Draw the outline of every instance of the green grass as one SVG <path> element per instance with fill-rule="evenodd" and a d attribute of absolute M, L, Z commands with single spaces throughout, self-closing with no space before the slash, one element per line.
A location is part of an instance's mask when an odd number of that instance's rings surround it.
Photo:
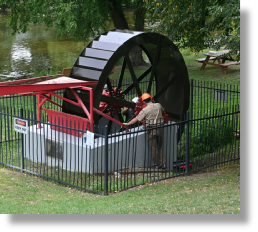
<path fill-rule="evenodd" d="M 23 174 L 4 167 L 0 167 L 0 213 L 3 214 L 240 214 L 240 164 L 234 164 L 236 165 L 220 169 L 215 172 L 200 173 L 189 176 L 184 176 L 150 184 L 143 185 L 123 192 L 118 194 L 112 194 L 108 196 L 101 196 L 83 192 L 72 188 L 68 188 L 56 183 L 39 178 L 35 176 Z"/>
<path fill-rule="evenodd" d="M 204 70 L 200 70 L 202 64 L 196 61 L 196 59 L 206 57 L 202 54 L 209 52 L 210 50 L 206 49 L 199 53 L 200 54 L 194 54 L 196 53 L 190 51 L 190 49 L 180 49 L 180 51 L 185 61 L 186 66 L 187 66 L 189 77 L 189 79 L 199 80 L 200 81 L 215 82 L 220 84 L 239 85 L 240 85 L 240 65 L 233 65 L 226 68 L 226 73 L 228 74 L 223 74 L 220 69 L 220 68 L 215 66 L 209 65 L 206 66 Z M 114 73 L 114 74 L 110 75 L 111 79 L 118 79 L 120 72 L 120 68 L 118 65 L 118 67 Z M 142 66 L 141 68 L 135 68 L 134 70 L 136 74 L 137 78 L 138 77 L 142 74 L 143 70 Z M 125 79 L 129 77 L 130 75 L 128 69 L 127 69 L 125 73 Z M 147 70 L 147 67 L 145 67 L 144 70 Z"/>
<path fill-rule="evenodd" d="M 70 171 L 65 169 L 65 166 L 59 165 L 53 159 L 53 162 L 46 164 L 39 162 L 36 160 L 30 160 L 24 157 L 24 169 L 40 174 L 49 178 L 53 178 L 57 181 L 65 182 L 74 186 L 80 186 L 82 188 L 103 193 L 104 191 L 104 173 L 91 174 L 87 173 Z M 240 154 L 239 155 L 240 140 L 235 139 L 229 143 L 229 142 L 225 145 L 222 144 L 216 148 L 213 152 L 209 150 L 209 151 L 201 153 L 199 146 L 195 146 L 193 150 L 190 150 L 190 162 L 193 162 L 195 170 L 206 169 L 212 164 L 219 164 L 215 167 L 222 165 L 219 163 L 223 162 L 226 163 L 232 160 L 239 158 Z M 151 172 L 150 169 L 148 173 L 129 174 L 134 170 L 129 168 L 128 170 L 123 170 L 122 178 L 116 178 L 112 174 L 108 176 L 108 184 L 109 182 L 108 191 L 110 192 L 114 192 L 130 188 L 130 187 L 140 185 L 146 183 L 168 178 L 172 178 L 177 175 L 181 175 L 184 173 L 176 173 L 171 171 L 165 172 Z M 15 136 L 16 140 L 9 142 L 0 142 L 0 162 L 20 167 L 21 163 L 21 141 Z M 186 146 L 185 135 L 183 135 L 178 146 L 178 160 L 185 160 Z M 68 156 L 64 153 L 64 157 Z M 69 163 L 69 159 L 65 162 Z"/>
<path fill-rule="evenodd" d="M 46 163 L 37 162 L 37 159 L 33 160 L 33 159 L 24 158 L 23 163 L 25 169 L 43 176 L 54 179 L 59 182 L 64 182 L 73 186 L 79 186 L 84 189 L 101 193 L 104 193 L 104 174 L 100 172 L 93 174 L 86 172 L 65 170 L 67 163 L 69 166 L 69 159 L 67 158 L 66 163 L 60 164 L 58 165 L 57 159 L 54 159 L 50 162 Z M 121 178 L 117 178 L 112 174 L 108 175 L 108 192 L 114 192 L 130 188 L 144 183 L 156 181 L 170 177 L 176 176 L 172 171 L 163 173 L 164 172 L 156 172 L 150 171 L 150 169 L 148 173 L 142 173 L 130 174 L 134 169 L 129 168 L 122 170 Z M 19 167 L 21 166 L 21 140 L 16 139 L 10 142 L 0 142 L 0 163 L 7 164 Z M 68 154 L 64 152 L 64 157 L 68 156 Z M 39 143 L 38 146 L 42 146 Z M 33 155 L 30 152 L 29 155 Z"/>
<path fill-rule="evenodd" d="M 53 75 L 60 74 L 62 71 L 63 70 L 59 71 L 56 69 L 52 69 L 48 71 L 46 69 L 38 70 L 35 69 L 30 71 L 32 72 L 28 75 L 21 76 L 19 79 L 24 79 L 37 77 Z M 1 82 L 9 81 L 13 81 L 18 79 L 14 77 L 6 77 L 8 78 L 1 77 Z"/>
<path fill-rule="evenodd" d="M 192 79 L 202 81 L 212 81 L 217 82 L 220 84 L 239 85 L 240 87 L 240 65 L 233 65 L 226 68 L 226 73 L 228 74 L 223 74 L 220 69 L 220 68 L 215 66 L 209 65 L 206 66 L 204 70 L 200 70 L 202 64 L 194 60 L 196 59 L 206 57 L 202 54 L 211 51 L 207 49 L 197 54 L 194 53 L 189 50 L 185 49 L 186 50 L 180 50 L 184 58 L 186 65 L 188 69 L 189 79 Z"/>
<path fill-rule="evenodd" d="M 188 49 L 180 49 L 181 54 L 182 54 L 186 64 L 188 71 L 189 79 L 192 79 L 202 81 L 213 81 L 222 84 L 240 85 L 240 65 L 235 65 L 229 66 L 226 70 L 227 74 L 226 75 L 222 73 L 219 67 L 208 65 L 206 66 L 205 70 L 200 70 L 201 64 L 194 60 L 198 58 L 202 58 L 206 57 L 202 54 L 209 52 L 209 48 L 204 50 L 198 54 L 196 54 Z M 60 74 L 62 72 L 53 69 L 48 71 L 44 69 L 40 70 L 34 70 L 31 75 L 26 78 L 43 76 L 50 75 Z M 119 78 L 120 71 L 122 60 L 120 59 L 117 64 L 118 65 L 116 71 L 109 77 L 115 80 Z M 134 68 L 137 78 L 143 71 L 143 67 L 139 68 Z M 126 69 L 125 75 L 125 79 L 131 79 L 128 69 Z M 147 55 L 143 54 L 145 61 Z M 4 81 L 9 81 L 7 80 L 1 80 Z M 146 66 L 145 70 L 148 68 Z M 66 68 L 68 67 L 63 67 Z"/>
<path fill-rule="evenodd" d="M 31 77 L 38 77 L 51 75 L 55 75 L 59 73 L 61 71 L 54 70 L 52 69 L 48 71 L 45 69 L 41 69 L 43 70 L 34 70 Z"/>

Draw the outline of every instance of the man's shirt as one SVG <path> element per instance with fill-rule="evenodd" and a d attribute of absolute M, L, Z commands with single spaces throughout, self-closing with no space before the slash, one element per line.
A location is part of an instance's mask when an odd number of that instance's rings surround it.
<path fill-rule="evenodd" d="M 151 103 L 147 103 L 147 106 L 141 110 L 139 114 L 136 117 L 138 121 L 142 121 L 144 119 L 146 123 L 146 126 L 154 126 L 159 125 L 164 123 L 164 119 L 163 118 L 162 113 L 164 110 L 161 104 L 159 103 L 155 103 L 149 102 Z"/>

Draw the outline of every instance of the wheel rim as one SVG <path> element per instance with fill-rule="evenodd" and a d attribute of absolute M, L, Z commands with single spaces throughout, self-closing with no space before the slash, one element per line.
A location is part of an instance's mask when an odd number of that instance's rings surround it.
<path fill-rule="evenodd" d="M 186 66 L 182 56 L 177 47 L 166 37 L 157 33 L 151 33 L 137 32 L 126 30 L 113 30 L 104 33 L 96 38 L 88 44 L 77 59 L 70 73 L 70 77 L 82 80 L 98 80 L 98 84 L 94 88 L 94 100 L 93 107 L 99 109 L 100 102 L 105 102 L 111 105 L 117 105 L 134 108 L 136 103 L 132 103 L 128 96 L 130 92 L 134 91 L 139 98 L 145 92 L 150 93 L 153 97 L 155 101 L 161 103 L 167 112 L 171 115 L 174 120 L 179 120 L 181 116 L 188 110 L 189 102 L 189 80 Z M 146 67 L 142 74 L 136 75 L 135 70 L 129 56 L 129 52 L 138 45 L 146 55 L 150 62 L 150 67 Z M 108 77 L 114 67 L 121 58 L 123 60 L 119 77 L 116 88 L 118 89 L 117 94 L 120 90 L 124 91 L 122 95 L 115 95 L 113 86 Z M 123 89 L 125 78 L 125 70 L 129 71 L 131 78 L 131 83 L 128 87 Z M 105 84 L 107 84 L 111 96 L 103 96 L 102 91 Z M 94 113 L 94 124 L 99 124 L 100 116 Z M 118 114 L 118 120 L 123 121 L 121 114 L 121 108 L 116 107 Z M 142 82 L 147 80 L 148 82 L 143 88 Z M 103 113 L 109 111 L 104 109 Z"/>

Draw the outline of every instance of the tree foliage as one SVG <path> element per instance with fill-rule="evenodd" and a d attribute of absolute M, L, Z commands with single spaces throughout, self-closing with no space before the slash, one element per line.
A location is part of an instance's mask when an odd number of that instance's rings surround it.
<path fill-rule="evenodd" d="M 106 31 L 106 26 L 108 21 L 112 21 L 116 29 L 121 29 L 144 30 L 144 22 L 146 5 L 144 1 L 138 0 L 139 1 L 133 0 L 25 0 L 27 1 L 19 0 L 0 0 L 0 5 L 3 3 L 7 4 L 10 10 L 9 13 L 9 21 L 8 25 L 12 28 L 14 33 L 23 33 L 27 31 L 29 23 L 37 24 L 40 23 L 45 23 L 47 27 L 55 27 L 57 30 L 57 34 L 61 36 L 65 35 L 71 37 L 73 37 L 79 40 L 86 40 L 89 38 L 100 34 L 100 32 Z M 135 28 L 130 28 L 124 14 L 124 4 L 134 4 L 135 22 Z"/>
<path fill-rule="evenodd" d="M 29 23 L 44 23 L 49 27 L 55 27 L 57 30 L 57 35 L 63 36 L 64 35 L 75 38 L 77 40 L 86 40 L 90 37 L 94 37 L 106 31 L 106 25 L 107 21 L 112 21 L 117 29 L 128 29 L 144 31 L 144 22 L 147 13 L 148 19 L 153 26 L 153 30 L 166 35 L 181 48 L 191 48 L 193 52 L 198 52 L 206 48 L 218 50 L 222 48 L 229 49 L 236 59 L 240 60 L 240 0 L 135 0 L 25 0 L 0 0 L 0 4 L 7 4 L 10 10 L 9 25 L 13 30 L 14 33 L 19 32 L 25 33 L 28 29 Z M 130 4 L 134 6 L 135 20 L 135 28 L 129 28 L 123 9 L 124 4 Z"/>
<path fill-rule="evenodd" d="M 218 50 L 222 47 L 229 49 L 236 59 L 240 60 L 240 0 L 161 0 L 151 1 L 147 0 L 148 12 L 151 16 L 151 23 L 155 25 L 154 30 L 165 34 L 180 47 L 185 48 L 191 48 L 193 51 L 198 52 L 206 48 Z"/>
<path fill-rule="evenodd" d="M 13 29 L 13 33 L 24 33 L 28 30 L 30 23 L 36 24 L 45 23 L 47 27 L 55 27 L 58 36 L 66 36 L 80 40 L 86 41 L 90 38 L 93 38 L 108 30 L 107 27 L 107 22 L 113 22 L 115 28 L 120 29 L 129 29 L 143 31 L 144 29 L 144 23 L 146 3 L 142 0 L 63 0 L 0 0 L 0 5 L 3 3 L 7 4 L 9 8 L 9 18 L 8 25 Z M 124 13 L 124 4 L 134 4 L 135 22 L 135 28 L 129 28 L 127 20 Z M 135 51 L 130 53 L 130 56 L 134 55 L 132 62 L 133 65 L 140 65 L 145 63 L 140 52 Z"/>
<path fill-rule="evenodd" d="M 25 33 L 28 29 L 29 23 L 37 24 L 40 23 L 45 23 L 47 27 L 55 27 L 57 30 L 57 35 L 61 36 L 65 35 L 71 37 L 73 37 L 78 40 L 85 40 L 91 36 L 94 36 L 104 29 L 106 21 L 110 19 L 108 10 L 109 2 L 104 0 L 97 1 L 93 0 L 82 1 L 78 0 L 39 0 L 19 1 L 5 0 L 10 10 L 9 19 L 9 26 L 12 28 L 14 33 Z"/>

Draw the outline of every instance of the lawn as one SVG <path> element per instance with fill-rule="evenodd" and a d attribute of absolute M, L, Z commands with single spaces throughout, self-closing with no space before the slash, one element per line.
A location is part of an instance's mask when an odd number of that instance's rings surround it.
<path fill-rule="evenodd" d="M 231 166 L 220 169 L 214 172 L 199 173 L 188 176 L 184 176 L 136 187 L 129 190 L 107 196 L 101 196 L 83 192 L 73 188 L 69 188 L 51 181 L 47 181 L 32 175 L 22 173 L 1 166 L 0 171 L 0 214 L 240 214 L 240 165 L 236 164 Z"/>
<path fill-rule="evenodd" d="M 239 85 L 240 87 L 240 65 L 235 65 L 229 66 L 226 70 L 227 74 L 223 74 L 220 69 L 220 68 L 215 66 L 209 65 L 206 66 L 204 70 L 200 70 L 202 64 L 194 60 L 199 58 L 203 58 L 206 57 L 202 54 L 210 51 L 206 49 L 199 54 L 196 55 L 195 53 L 191 52 L 188 50 L 182 50 L 181 52 L 185 60 L 186 65 L 188 69 L 189 79 L 191 79 L 203 81 L 212 81 L 220 83 L 218 84 Z"/>
<path fill-rule="evenodd" d="M 183 56 L 186 65 L 188 70 L 189 79 L 195 79 L 193 80 L 217 82 L 220 84 L 236 85 L 240 85 L 240 65 L 235 65 L 229 66 L 226 70 L 227 74 L 226 75 L 221 72 L 220 68 L 215 66 L 209 65 L 206 66 L 205 70 L 200 70 L 202 64 L 194 60 L 206 57 L 202 54 L 210 51 L 207 48 L 198 54 L 190 51 L 190 49 L 180 49 L 180 51 Z M 51 69 L 48 74 L 45 69 L 40 72 L 35 71 L 33 77 L 37 77 L 41 76 L 50 75 L 61 74 L 56 71 Z M 119 60 L 116 71 L 112 74 L 109 78 L 117 80 L 119 77 L 121 68 L 122 60 Z M 148 67 L 141 67 L 137 68 L 133 68 L 138 78 L 143 72 L 143 68 L 146 71 Z M 125 72 L 125 77 L 130 76 L 128 68 Z M 63 67 L 66 68 L 68 67 Z M 131 76 L 130 79 L 131 81 Z M 145 57 L 145 53 L 144 56 Z"/>
<path fill-rule="evenodd" d="M 220 84 L 233 85 L 240 85 L 240 65 L 235 65 L 229 66 L 226 70 L 227 74 L 223 74 L 218 66 L 207 65 L 204 70 L 200 70 L 202 64 L 196 61 L 196 59 L 206 57 L 202 54 L 210 51 L 207 49 L 204 50 L 198 54 L 192 52 L 188 49 L 181 49 L 180 51 L 183 56 L 186 65 L 188 70 L 189 78 L 190 79 L 209 82 L 215 82 Z M 118 65 L 116 70 L 114 74 L 110 75 L 111 79 L 118 79 L 120 73 L 121 65 Z M 135 68 L 134 70 L 136 74 L 137 78 L 141 74 L 143 73 L 142 69 L 147 70 L 147 67 L 143 67 L 139 68 Z M 125 76 L 129 76 L 129 72 L 127 69 L 125 72 Z"/>

